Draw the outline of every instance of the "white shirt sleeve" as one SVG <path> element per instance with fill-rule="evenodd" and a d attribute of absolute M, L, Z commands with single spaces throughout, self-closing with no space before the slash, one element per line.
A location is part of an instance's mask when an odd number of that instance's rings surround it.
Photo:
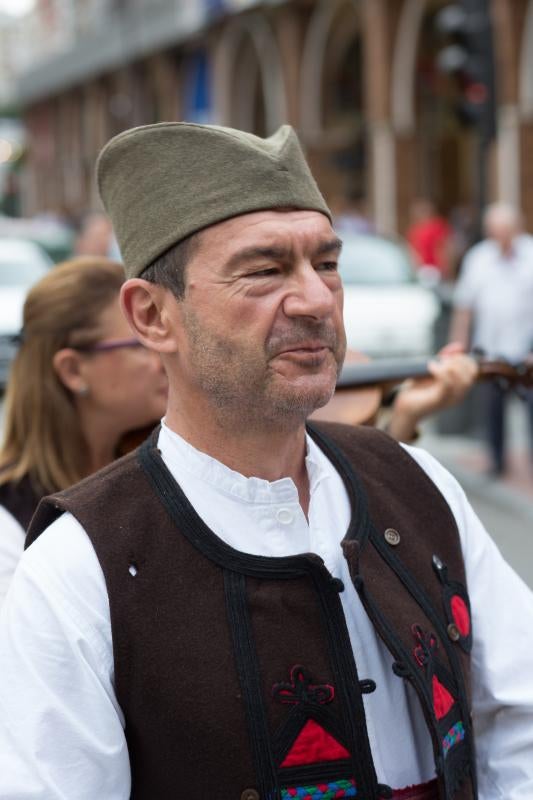
<path fill-rule="evenodd" d="M 112 644 L 108 602 L 104 576 L 93 548 L 83 529 L 71 515 L 64 514 L 23 554 L 0 614 L 0 797 L 5 800 L 127 800 L 130 796 L 130 766 L 123 727 L 124 719 L 114 693 Z"/>
<path fill-rule="evenodd" d="M 405 446 L 437 486 L 447 501 L 456 519 L 461 540 L 472 613 L 473 647 L 471 655 L 474 721 L 476 740 L 480 800 L 530 800 L 533 796 L 533 593 L 505 561 L 470 505 L 457 481 L 429 454 L 416 448 Z"/>
<path fill-rule="evenodd" d="M 0 505 L 0 608 L 2 604 L 18 562 L 24 550 L 25 532 L 23 528 L 7 509 Z"/>

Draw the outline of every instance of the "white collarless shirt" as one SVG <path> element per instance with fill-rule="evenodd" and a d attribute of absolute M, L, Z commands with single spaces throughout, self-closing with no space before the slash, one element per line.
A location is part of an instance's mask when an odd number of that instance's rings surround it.
<path fill-rule="evenodd" d="M 0 615 L 0 797 L 4 800 L 128 800 L 131 784 L 123 715 L 114 693 L 112 639 L 108 601 L 103 573 L 86 533 L 72 515 L 64 514 L 24 553 Z M 246 478 L 193 448 L 163 424 L 158 443 L 165 463 L 205 523 L 234 549 L 263 556 L 282 556 L 312 551 L 321 556 L 332 575 L 341 579 L 347 588 L 340 595 L 360 679 L 371 678 L 378 684 L 375 692 L 364 697 L 370 743 L 379 781 L 396 788 L 424 782 L 435 776 L 431 744 L 419 705 L 409 685 L 392 673 L 392 658 L 375 633 L 354 590 L 340 546 L 351 516 L 348 497 L 341 479 L 329 460 L 308 436 L 306 465 L 311 486 L 308 522 L 300 508 L 295 484 L 288 478 L 271 483 L 257 478 Z M 452 477 L 426 453 L 406 447 L 442 492 L 457 520 L 467 572 L 475 636 L 472 663 L 480 800 L 524 800 L 533 796 L 533 595 L 503 560 Z"/>

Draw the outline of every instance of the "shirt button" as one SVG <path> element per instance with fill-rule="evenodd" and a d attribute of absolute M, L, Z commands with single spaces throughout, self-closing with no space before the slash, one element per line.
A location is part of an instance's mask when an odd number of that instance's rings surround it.
<path fill-rule="evenodd" d="M 246 789 L 242 792 L 240 800 L 260 800 L 260 796 L 258 792 L 252 788 L 248 788 L 250 789 Z"/>
<path fill-rule="evenodd" d="M 458 642 L 461 637 L 460 632 L 456 624 L 450 623 L 447 627 L 447 634 L 451 641 Z"/>
<path fill-rule="evenodd" d="M 288 525 L 292 523 L 294 519 L 294 515 L 290 510 L 285 508 L 280 508 L 276 513 L 276 518 L 278 522 L 284 525 Z"/>
<path fill-rule="evenodd" d="M 391 528 L 385 529 L 384 536 L 385 540 L 388 544 L 392 546 L 396 546 L 400 543 L 401 539 L 400 535 L 397 530 Z"/>

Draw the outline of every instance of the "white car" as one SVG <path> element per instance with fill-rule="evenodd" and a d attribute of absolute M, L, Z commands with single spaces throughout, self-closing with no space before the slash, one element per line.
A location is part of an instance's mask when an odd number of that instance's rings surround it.
<path fill-rule="evenodd" d="M 21 239 L 11 238 L 0 238 L 0 389 L 5 387 L 10 365 L 17 348 L 16 338 L 21 329 L 23 305 L 29 288 L 47 273 L 53 263 L 46 253 L 35 243 Z"/>
<path fill-rule="evenodd" d="M 440 312 L 440 305 L 434 293 L 419 282 L 407 248 L 393 241 L 380 236 L 348 234 L 343 236 L 343 246 L 339 262 L 339 267 L 344 286 L 344 318 L 349 348 L 360 351 L 374 358 L 424 356 L 434 353 L 434 327 Z"/>

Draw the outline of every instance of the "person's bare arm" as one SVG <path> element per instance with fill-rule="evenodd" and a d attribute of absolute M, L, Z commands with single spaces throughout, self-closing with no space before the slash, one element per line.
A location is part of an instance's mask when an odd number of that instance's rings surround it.
<path fill-rule="evenodd" d="M 470 344 L 473 314 L 471 309 L 465 308 L 456 308 L 453 313 L 450 325 L 449 334 L 449 342 L 459 342 L 465 351 L 469 348 Z"/>

